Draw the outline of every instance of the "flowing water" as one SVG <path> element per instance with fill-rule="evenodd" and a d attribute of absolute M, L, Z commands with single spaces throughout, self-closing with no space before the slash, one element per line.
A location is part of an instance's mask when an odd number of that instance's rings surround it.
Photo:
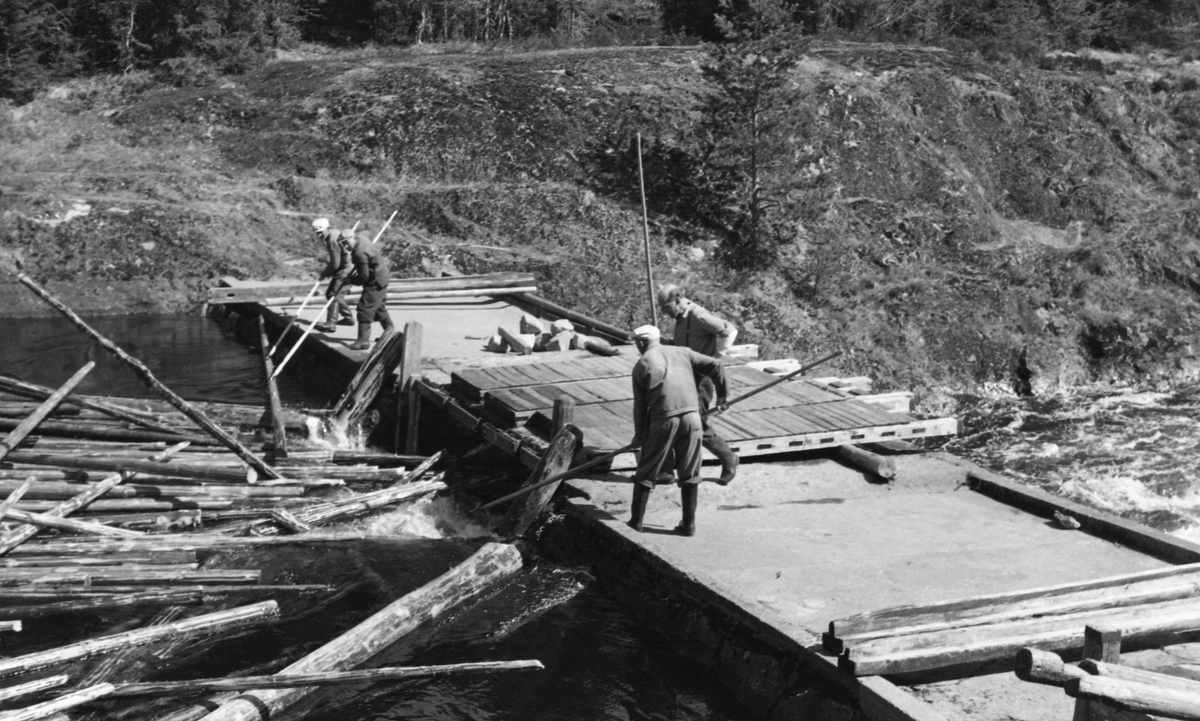
<path fill-rule="evenodd" d="M 275 721 L 396 721 L 420 717 L 434 721 L 530 719 L 702 719 L 712 721 L 741 721 L 753 718 L 708 671 L 671 650 L 652 629 L 639 624 L 595 584 L 586 569 L 566 568 L 542 562 L 525 571 L 482 600 L 387 650 L 377 663 L 420 665 L 538 658 L 546 670 L 325 689 Z M 349 590 L 342 595 L 278 597 L 284 621 L 268 628 L 161 649 L 139 661 L 144 678 L 175 679 L 271 672 L 337 636 L 392 601 L 437 576 L 469 555 L 488 535 L 447 499 L 429 499 L 351 523 L 357 530 L 396 537 L 394 542 L 369 541 L 338 548 L 292 548 L 222 553 L 205 566 L 264 569 L 263 583 L 330 583 Z M 88 322 L 148 366 L 163 383 L 186 399 L 261 404 L 262 372 L 258 353 L 225 334 L 214 320 L 195 317 L 101 317 Z M 81 393 L 143 397 L 149 395 L 134 373 L 66 322 L 55 319 L 0 319 L 0 374 L 56 388 L 89 359 L 98 365 L 78 389 Z M 129 611 L 104 618 L 31 620 L 21 635 L 31 651 L 110 632 L 113 624 L 141 622 Z M 118 703 L 87 718 L 154 719 L 179 710 L 181 699 L 157 699 L 133 706 Z M 329 399 L 289 380 L 284 373 L 281 394 L 286 404 L 321 408 Z"/>

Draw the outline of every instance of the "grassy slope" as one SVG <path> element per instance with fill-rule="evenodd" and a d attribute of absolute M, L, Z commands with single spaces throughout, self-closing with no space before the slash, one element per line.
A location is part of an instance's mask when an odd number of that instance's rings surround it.
<path fill-rule="evenodd" d="M 697 49 L 602 49 L 513 54 L 432 55 L 356 53 L 277 61 L 260 72 L 209 88 L 174 89 L 114 81 L 74 85 L 14 111 L 0 130 L 0 252 L 82 309 L 111 312 L 188 308 L 215 276 L 306 276 L 314 271 L 307 221 L 320 213 L 348 226 L 357 218 L 374 228 L 398 208 L 389 250 L 395 263 L 412 274 L 449 263 L 469 272 L 520 267 L 538 271 L 546 295 L 619 325 L 645 320 L 641 238 L 629 144 L 637 131 L 647 140 L 656 280 L 681 282 L 706 304 L 740 323 L 745 342 L 760 342 L 767 357 L 847 351 L 830 372 L 872 375 L 884 387 L 911 387 L 932 410 L 952 391 L 988 382 L 1011 383 L 1025 362 L 1036 390 L 1114 375 L 1195 376 L 1200 253 L 1195 241 L 1199 179 L 1194 168 L 1200 98 L 1193 68 L 1165 60 L 1108 58 L 1076 68 L 994 65 L 932 49 L 840 44 L 820 47 L 797 71 L 790 182 L 802 208 L 795 239 L 771 273 L 731 275 L 711 259 L 718 237 L 674 214 L 671 197 L 655 190 L 667 149 L 687 151 L 704 92 Z M 17 285 L 0 280 L 0 298 L 9 314 L 44 310 Z M 53 224 L 80 201 L 90 206 L 89 214 Z"/>

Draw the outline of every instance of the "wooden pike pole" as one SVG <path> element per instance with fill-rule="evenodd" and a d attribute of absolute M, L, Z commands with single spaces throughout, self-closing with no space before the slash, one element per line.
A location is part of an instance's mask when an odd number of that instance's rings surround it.
<path fill-rule="evenodd" d="M 322 279 L 318 279 L 310 291 L 297 311 L 285 326 L 283 330 L 277 338 L 276 342 L 271 346 L 266 355 L 269 359 L 278 348 L 287 334 L 295 323 L 300 317 L 318 290 L 322 282 Z"/>
<path fill-rule="evenodd" d="M 641 137 L 640 131 L 637 135 L 637 147 L 639 178 L 639 182 L 643 214 L 643 221 L 645 260 L 652 324 L 658 327 L 658 317 L 651 263 L 650 242 L 648 224 L 648 213 L 644 181 L 644 175 L 642 162 Z"/>
<path fill-rule="evenodd" d="M 387 606 L 349 631 L 287 667 L 279 675 L 303 674 L 347 670 L 361 665 L 425 622 L 486 589 L 489 585 L 521 570 L 522 562 L 520 552 L 512 545 L 488 543 L 456 568 Z M 291 689 L 264 690 L 238 697 L 204 717 L 202 721 L 263 721 L 268 718 L 274 718 L 312 692 L 310 687 Z"/>
<path fill-rule="evenodd" d="M 329 298 L 322 308 L 310 323 L 300 338 L 291 348 L 284 358 L 276 368 L 271 376 L 271 379 L 277 378 L 286 365 L 300 347 L 305 339 L 308 337 L 337 296 L 336 295 Z"/>
<path fill-rule="evenodd" d="M 180 635 L 206 632 L 237 625 L 255 625 L 270 622 L 278 616 L 278 605 L 274 600 L 197 616 L 172 623 L 148 627 L 91 639 L 44 651 L 0 660 L 0 677 L 17 674 L 52 665 L 89 657 L 97 654 L 148 643 Z"/>
<path fill-rule="evenodd" d="M 23 421 L 0 442 L 0 460 L 2 460 L 13 450 L 57 407 L 76 385 L 78 385 L 95 366 L 94 362 L 90 361 L 81 368 L 62 386 L 39 405 L 35 412 Z"/>
<path fill-rule="evenodd" d="M 119 697 L 158 695 L 182 695 L 205 691 L 249 691 L 261 689 L 287 689 L 304 687 L 397 681 L 421 678 L 482 674 L 510 670 L 541 670 L 545 668 L 539 660 L 517 660 L 515 661 L 483 662 L 411 667 L 390 667 L 336 672 L 284 674 L 158 682 L 127 683 L 119 685 L 113 695 Z"/>
<path fill-rule="evenodd" d="M 286 429 L 284 425 L 281 399 L 277 385 L 273 375 L 273 365 L 270 352 L 266 350 L 267 337 L 263 315 L 259 313 L 258 318 L 258 324 L 260 336 L 260 345 L 266 380 L 267 410 L 270 416 L 272 430 L 273 450 L 273 460 L 286 458 L 288 454 Z"/>
<path fill-rule="evenodd" d="M 160 382 L 142 362 L 128 354 L 115 344 L 92 328 L 75 313 L 26 275 L 22 273 L 17 275 L 18 280 L 62 314 L 73 324 L 97 341 L 108 351 L 133 368 L 147 386 L 220 442 L 266 478 L 281 478 L 280 474 L 256 456 L 252 452 L 214 423 L 198 408 L 176 394 Z"/>
<path fill-rule="evenodd" d="M 621 454 L 630 451 L 636 448 L 632 443 L 609 453 L 599 456 L 587 462 L 534 484 L 521 489 L 481 506 L 476 510 L 485 510 L 552 484 L 576 475 L 585 470 L 612 459 Z"/>
<path fill-rule="evenodd" d="M 726 402 L 723 407 L 704 410 L 704 415 L 713 415 L 721 413 L 726 408 L 791 379 L 796 376 L 841 355 L 840 350 L 806 365 L 796 370 Z"/>

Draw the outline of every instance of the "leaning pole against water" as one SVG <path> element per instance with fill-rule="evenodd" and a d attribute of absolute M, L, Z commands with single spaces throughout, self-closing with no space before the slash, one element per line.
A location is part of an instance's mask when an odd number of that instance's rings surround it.
<path fill-rule="evenodd" d="M 427 621 L 436 618 L 452 607 L 475 596 L 496 582 L 520 570 L 523 564 L 520 553 L 513 545 L 488 543 L 454 569 L 387 606 L 349 631 L 279 672 L 283 675 L 349 670 L 361 665 Z M 218 709 L 203 717 L 202 721 L 266 721 L 274 718 L 314 691 L 312 687 L 248 691 L 221 705 Z"/>

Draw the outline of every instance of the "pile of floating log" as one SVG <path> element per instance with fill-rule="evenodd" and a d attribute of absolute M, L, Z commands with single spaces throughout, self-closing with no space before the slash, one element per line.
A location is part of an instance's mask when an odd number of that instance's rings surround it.
<path fill-rule="evenodd" d="M 1121 664 L 1120 647 L 1123 634 L 1119 627 L 1098 625 L 1085 627 L 1083 659 L 1076 665 L 1065 663 L 1061 657 L 1052 652 L 1029 648 L 1018 650 L 1015 659 L 1014 670 L 1018 678 L 1029 682 L 1061 687 L 1070 696 L 1076 699 L 1075 719 L 1145 719 L 1144 714 L 1187 721 L 1200 721 L 1200 672 L 1188 666 L 1166 666 L 1161 671 L 1137 668 Z"/>
<path fill-rule="evenodd" d="M 828 632 L 823 635 L 823 648 L 829 653 L 838 655 L 838 666 L 843 670 L 857 676 L 903 674 L 1011 657 L 1019 649 L 1063 650 L 1080 647 L 1084 625 L 1106 623 L 1120 627 L 1128 640 L 1200 631 L 1200 564 L 1192 564 L 1057 586 L 953 600 L 934 604 L 896 607 L 870 612 L 831 622 Z"/>
<path fill-rule="evenodd" d="M 437 493 L 446 487 L 434 469 L 442 454 L 425 457 L 349 451 L 288 449 L 287 429 L 305 424 L 284 414 L 275 391 L 267 393 L 266 409 L 190 403 L 171 392 L 143 364 L 127 355 L 25 276 L 19 279 L 134 370 L 165 403 L 75 396 L 73 390 L 94 366 L 90 362 L 58 389 L 42 388 L 14 378 L 0 378 L 0 402 L 8 430 L 0 441 L 0 633 L 26 634 L 24 620 L 118 610 L 125 614 L 150 613 L 143 626 L 0 660 L 0 677 L 14 677 L 17 683 L 0 689 L 0 710 L 0 719 L 40 719 L 102 698 L 222 690 L 235 702 L 213 701 L 211 718 L 258 718 L 285 708 L 317 685 L 386 681 L 425 676 L 542 667 L 535 661 L 346 672 L 366 662 L 402 634 L 521 567 L 520 554 L 512 546 L 487 545 L 456 570 L 381 611 L 355 629 L 278 674 L 242 679 L 215 679 L 153 684 L 111 682 L 123 665 L 119 655 L 137 646 L 225 633 L 273 622 L 280 614 L 275 599 L 237 606 L 244 595 L 311 594 L 340 595 L 344 590 L 312 584 L 263 585 L 261 568 L 206 568 L 206 560 L 219 550 L 297 543 L 309 545 L 360 541 L 365 534 L 354 530 L 313 531 Z M 101 654 L 117 654 L 87 675 L 22 680 L 21 675 Z M 371 400 L 351 387 L 330 415 L 350 420 Z M 262 439 L 253 430 L 261 424 L 275 430 L 262 453 L 250 448 Z M 250 710 L 236 709 L 249 695 L 236 691 L 256 690 Z M 273 386 L 269 354 L 263 352 L 267 386 Z M 382 384 L 367 371 L 355 382 Z M 55 418 L 72 418 L 70 427 L 52 427 Z M 211 612 L 189 616 L 189 610 L 202 604 Z"/>

